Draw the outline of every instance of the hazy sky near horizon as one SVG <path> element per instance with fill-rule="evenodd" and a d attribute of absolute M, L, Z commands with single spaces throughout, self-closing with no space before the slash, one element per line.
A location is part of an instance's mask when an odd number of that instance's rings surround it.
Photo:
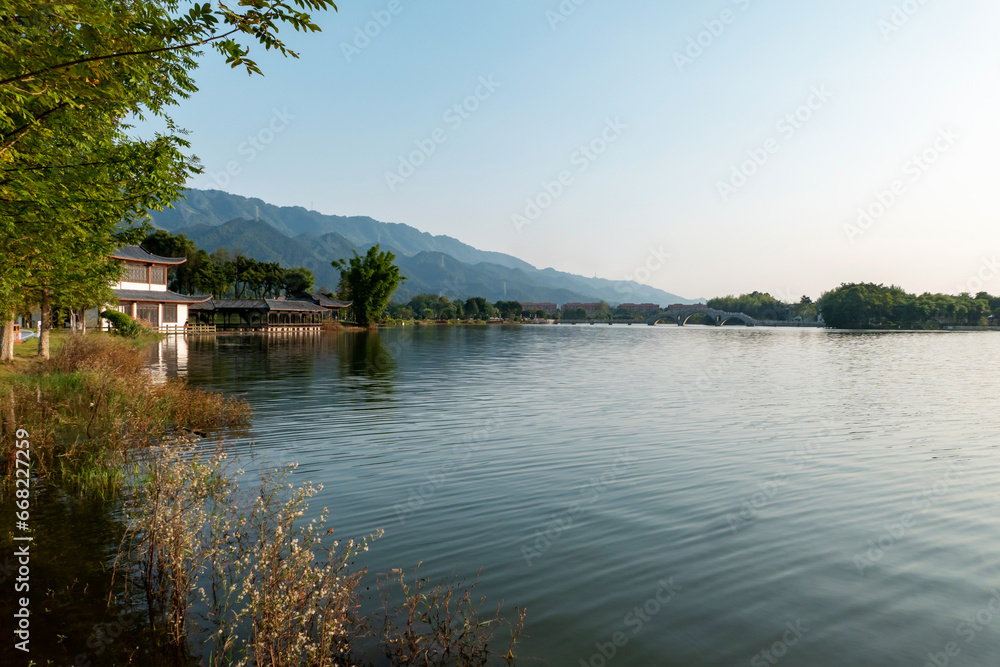
<path fill-rule="evenodd" d="M 632 278 L 691 299 L 760 290 L 794 301 L 851 280 L 893 283 L 915 292 L 1000 291 L 1000 209 L 997 204 L 1000 146 L 1000 4 L 993 0 L 850 0 L 810 3 L 781 0 L 652 1 L 546 0 L 500 4 L 374 0 L 340 3 L 340 11 L 318 16 L 323 32 L 304 35 L 284 33 L 302 54 L 299 60 L 253 51 L 266 76 L 249 78 L 209 50 L 196 76 L 201 91 L 173 112 L 207 171 L 189 184 L 340 215 L 364 215 L 454 237 L 482 249 L 508 252 L 537 266 L 614 279 Z"/>

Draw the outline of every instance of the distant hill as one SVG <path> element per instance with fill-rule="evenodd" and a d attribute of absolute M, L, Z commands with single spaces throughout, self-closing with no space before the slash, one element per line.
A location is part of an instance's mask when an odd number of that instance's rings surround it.
<path fill-rule="evenodd" d="M 491 301 L 506 300 L 565 303 L 604 300 L 612 304 L 627 302 L 650 302 L 662 305 L 696 302 L 638 283 L 585 277 L 549 269 L 540 270 L 519 259 L 502 253 L 482 251 L 450 237 L 431 235 L 404 224 L 380 222 L 368 217 L 329 216 L 299 207 L 283 207 L 218 191 L 187 190 L 185 199 L 175 203 L 175 208 L 162 212 L 150 211 L 154 224 L 172 233 L 184 233 L 200 247 L 211 252 L 220 247 L 236 250 L 261 261 L 278 262 L 286 266 L 305 266 L 314 272 L 317 286 L 336 287 L 338 274 L 330 265 L 331 260 L 351 256 L 352 251 L 362 253 L 376 243 L 396 254 L 402 274 L 408 278 L 398 291 L 394 300 L 402 302 L 419 293 L 436 293 L 453 298 L 484 297 Z"/>
<path fill-rule="evenodd" d="M 335 234 L 327 235 L 326 243 L 318 244 L 315 239 L 291 238 L 269 224 L 262 221 L 236 218 L 220 225 L 201 224 L 182 228 L 171 233 L 183 233 L 199 247 L 211 252 L 219 248 L 225 248 L 265 262 L 276 262 L 289 267 L 304 266 L 312 270 L 316 278 L 316 285 L 335 288 L 338 281 L 338 274 L 332 267 L 328 258 L 334 255 L 338 257 L 349 256 L 354 247 L 344 239 L 338 255 Z"/>
<path fill-rule="evenodd" d="M 358 247 L 366 247 L 379 243 L 384 247 L 391 247 L 396 254 L 411 256 L 423 251 L 443 252 L 461 261 L 469 263 L 489 262 L 515 268 L 532 269 L 532 265 L 506 254 L 479 250 L 448 236 L 434 236 L 404 224 L 379 222 L 369 217 L 358 216 L 350 217 L 326 215 L 300 207 L 279 207 L 255 198 L 247 198 L 215 190 L 191 190 L 185 191 L 185 199 L 175 203 L 175 208 L 160 212 L 150 212 L 156 225 L 172 232 L 193 225 L 220 225 L 237 218 L 250 220 L 259 219 L 290 237 L 319 237 L 331 233 L 339 234 Z"/>

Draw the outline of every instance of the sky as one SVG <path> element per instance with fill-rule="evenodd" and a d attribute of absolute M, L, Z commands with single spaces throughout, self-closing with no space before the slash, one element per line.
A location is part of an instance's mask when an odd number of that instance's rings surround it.
<path fill-rule="evenodd" d="M 499 3 L 405 0 L 343 1 L 337 11 L 317 15 L 322 33 L 281 33 L 302 56 L 296 60 L 254 48 L 263 77 L 228 68 L 216 52 L 207 50 L 195 77 L 200 91 L 172 112 L 207 171 L 189 184 L 337 215 L 363 215 L 453 237 L 481 249 L 510 253 L 536 266 L 613 279 L 633 279 L 691 299 L 764 290 L 787 301 L 820 294 L 845 282 L 882 282 L 917 292 L 1000 291 L 1000 208 L 997 203 L 1000 148 L 1000 4 L 993 0 L 845 0 L 822 2 L 771 0 L 656 1 L 542 0 Z"/>

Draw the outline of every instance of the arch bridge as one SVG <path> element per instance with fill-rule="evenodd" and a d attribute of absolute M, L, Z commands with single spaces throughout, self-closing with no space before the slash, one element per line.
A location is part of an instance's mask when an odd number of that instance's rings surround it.
<path fill-rule="evenodd" d="M 684 326 L 691 317 L 697 314 L 705 314 L 717 326 L 722 326 L 732 320 L 739 320 L 749 327 L 758 326 L 758 321 L 748 315 L 741 313 L 726 312 L 696 304 L 691 306 L 671 307 L 654 314 L 647 319 L 646 323 L 651 326 L 655 326 L 663 320 L 675 320 L 679 326 Z"/>

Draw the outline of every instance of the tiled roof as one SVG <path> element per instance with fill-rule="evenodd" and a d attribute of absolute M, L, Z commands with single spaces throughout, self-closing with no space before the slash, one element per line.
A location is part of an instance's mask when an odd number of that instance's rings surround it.
<path fill-rule="evenodd" d="M 326 308 L 345 308 L 352 305 L 353 301 L 341 301 L 320 293 L 304 293 L 296 295 L 294 298 L 298 300 L 307 300 L 317 304 Z"/>
<path fill-rule="evenodd" d="M 326 309 L 316 304 L 307 301 L 278 299 L 265 299 L 270 310 L 275 311 L 302 311 L 325 312 Z"/>
<path fill-rule="evenodd" d="M 326 309 L 318 305 L 304 301 L 277 299 L 214 299 L 203 302 L 194 308 L 198 310 L 263 310 L 277 312 L 282 311 L 305 312 L 325 312 Z"/>
<path fill-rule="evenodd" d="M 119 300 L 128 301 L 146 301 L 170 303 L 180 303 L 199 304 L 210 300 L 212 296 L 190 296 L 182 295 L 169 291 L 130 290 L 118 289 L 112 289 L 113 293 L 117 296 Z"/>
<path fill-rule="evenodd" d="M 124 260 L 164 264 L 177 265 L 185 262 L 187 257 L 175 258 L 170 258 L 158 256 L 150 253 L 139 246 L 129 245 L 121 248 L 112 253 L 111 257 Z"/>

